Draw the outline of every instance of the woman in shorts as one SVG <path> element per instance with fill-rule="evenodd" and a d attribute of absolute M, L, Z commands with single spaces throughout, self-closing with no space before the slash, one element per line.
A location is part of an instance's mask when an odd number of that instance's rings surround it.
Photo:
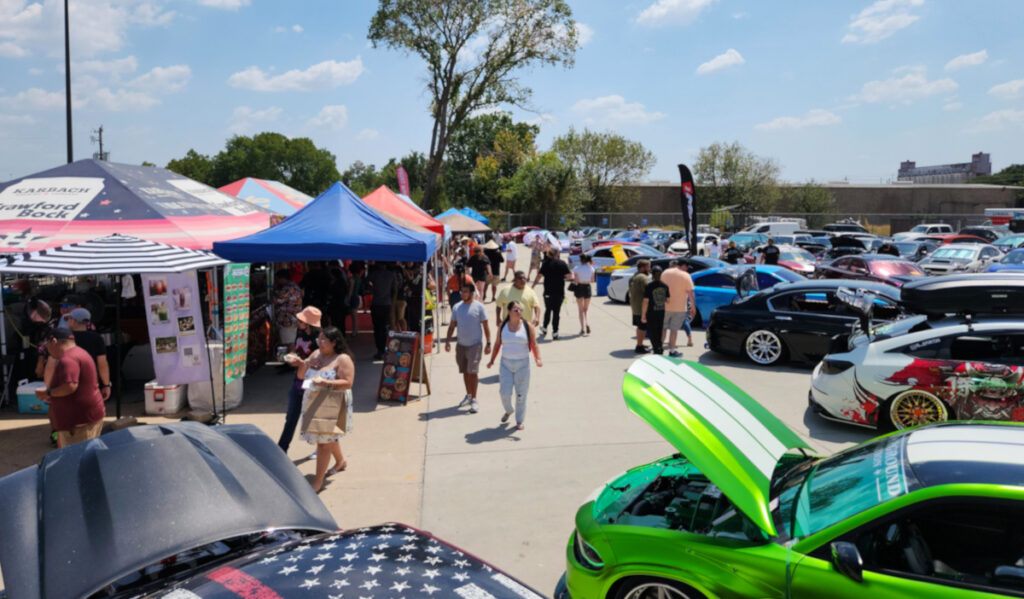
<path fill-rule="evenodd" d="M 596 272 L 592 264 L 592 256 L 583 253 L 580 257 L 580 263 L 572 270 L 575 287 L 574 294 L 576 299 L 581 329 L 580 336 L 590 335 L 591 329 L 589 325 L 588 312 L 592 294 L 591 284 L 595 282 Z"/>

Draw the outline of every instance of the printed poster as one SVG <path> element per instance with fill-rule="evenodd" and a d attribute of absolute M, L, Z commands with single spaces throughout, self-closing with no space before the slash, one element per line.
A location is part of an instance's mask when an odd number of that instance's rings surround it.
<path fill-rule="evenodd" d="M 249 287 L 250 273 L 249 263 L 231 264 L 225 267 L 224 284 L 224 298 L 225 314 L 224 318 L 225 364 L 225 382 L 229 383 L 245 375 L 247 358 L 250 293 Z"/>
<path fill-rule="evenodd" d="M 419 334 L 415 332 L 408 332 L 388 331 L 386 350 L 378 392 L 378 401 L 399 401 L 405 404 L 408 400 L 412 368 Z"/>
<path fill-rule="evenodd" d="M 195 270 L 186 273 L 141 275 L 144 301 L 156 377 L 158 384 L 166 386 L 210 380 L 209 361 L 200 308 L 197 276 Z"/>

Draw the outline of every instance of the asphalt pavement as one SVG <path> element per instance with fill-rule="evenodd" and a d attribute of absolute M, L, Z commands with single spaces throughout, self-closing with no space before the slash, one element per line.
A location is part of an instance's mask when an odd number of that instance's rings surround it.
<path fill-rule="evenodd" d="M 432 394 L 407 405 L 376 403 L 375 396 L 381 364 L 369 362 L 373 352 L 371 336 L 364 331 L 352 345 L 357 359 L 354 429 L 341 443 L 350 468 L 329 478 L 320 496 L 343 528 L 396 520 L 427 530 L 498 566 L 545 593 L 551 592 L 564 567 L 565 549 L 577 509 L 590 492 L 625 469 L 674 453 L 674 449 L 625 406 L 621 393 L 622 375 L 635 358 L 629 307 L 597 296 L 590 308 L 592 335 L 579 336 L 576 303 L 571 297 L 563 307 L 561 339 L 541 341 L 543 368 L 533 366 L 525 431 L 499 422 L 503 412 L 498 395 L 498 369 L 482 367 L 478 414 L 456 407 L 465 393 L 452 353 L 434 354 L 430 370 Z M 685 359 L 697 360 L 718 370 L 761 402 L 821 453 L 829 453 L 872 437 L 872 432 L 822 420 L 807 411 L 809 368 L 763 368 L 741 360 L 717 356 L 704 350 L 704 334 L 694 331 L 694 347 L 682 348 Z M 228 423 L 253 422 L 276 440 L 282 427 L 289 376 L 268 366 L 246 377 L 243 405 L 228 414 Z M 0 416 L 0 476 L 36 463 L 49 449 L 46 419 L 4 412 Z M 313 476 L 312 447 L 296 436 L 288 454 L 303 474 Z M 127 404 L 124 411 L 150 423 L 180 418 L 143 416 L 141 402 Z M 485 304 L 493 322 L 493 302 Z"/>

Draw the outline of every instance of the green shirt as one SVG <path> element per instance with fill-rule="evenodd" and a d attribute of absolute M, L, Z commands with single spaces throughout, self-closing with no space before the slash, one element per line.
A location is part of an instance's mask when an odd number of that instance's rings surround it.
<path fill-rule="evenodd" d="M 651 280 L 649 275 L 638 272 L 629 280 L 629 289 L 630 303 L 632 314 L 639 316 L 642 312 L 642 305 L 646 286 Z"/>

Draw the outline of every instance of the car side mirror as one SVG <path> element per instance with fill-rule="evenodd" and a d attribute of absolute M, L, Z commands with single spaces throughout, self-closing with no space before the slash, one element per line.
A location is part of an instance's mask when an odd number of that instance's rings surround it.
<path fill-rule="evenodd" d="M 835 541 L 830 546 L 831 550 L 832 562 L 837 571 L 857 582 L 863 582 L 863 561 L 858 549 L 853 543 L 840 541 Z"/>

